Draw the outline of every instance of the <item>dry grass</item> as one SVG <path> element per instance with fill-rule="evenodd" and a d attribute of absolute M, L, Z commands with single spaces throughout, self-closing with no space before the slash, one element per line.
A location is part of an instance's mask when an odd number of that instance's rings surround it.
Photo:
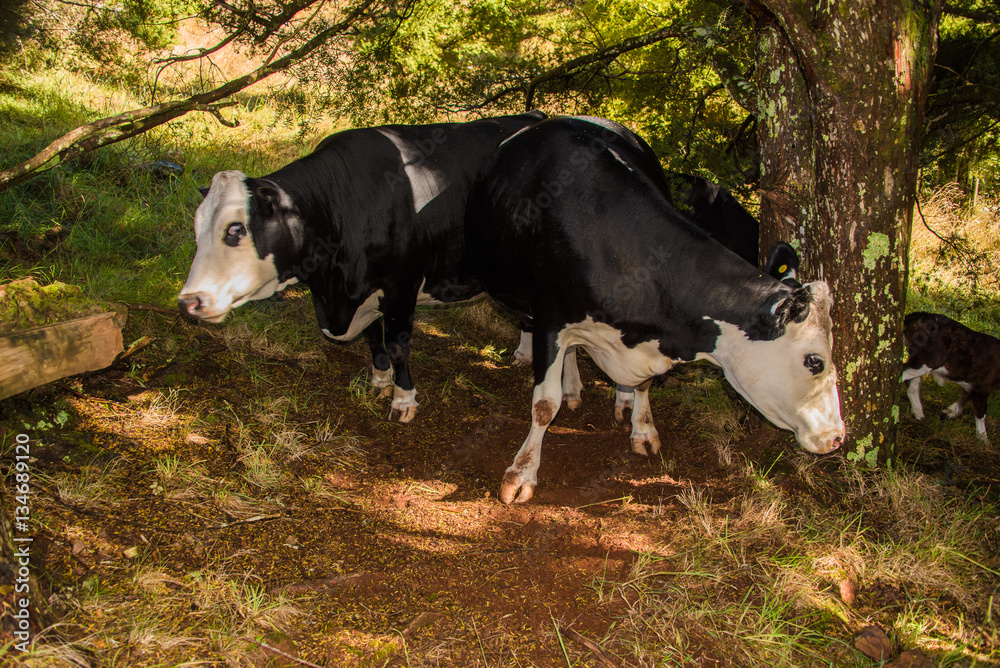
<path fill-rule="evenodd" d="M 923 203 L 914 221 L 911 245 L 911 276 L 907 310 L 929 310 L 943 312 L 975 328 L 995 335 L 1000 334 L 1000 254 L 1000 202 L 984 199 L 973 208 L 956 184 L 949 184 L 934 191 Z"/>

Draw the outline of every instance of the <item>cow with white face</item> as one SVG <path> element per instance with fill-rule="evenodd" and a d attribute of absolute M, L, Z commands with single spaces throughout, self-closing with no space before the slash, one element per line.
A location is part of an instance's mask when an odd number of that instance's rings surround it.
<path fill-rule="evenodd" d="M 320 330 L 332 341 L 349 341 L 364 332 L 373 356 L 372 383 L 382 389 L 392 388 L 391 419 L 407 423 L 417 414 L 416 390 L 407 366 L 414 310 L 418 303 L 448 303 L 471 299 L 483 292 L 469 261 L 464 239 L 463 219 L 470 183 L 484 160 L 504 139 L 544 118 L 540 112 L 461 123 L 408 126 L 394 125 L 344 131 L 326 138 L 313 153 L 261 178 L 251 178 L 236 170 L 218 172 L 195 214 L 196 255 L 178 301 L 181 311 L 212 323 L 221 322 L 229 311 L 251 300 L 265 298 L 297 281 L 310 286 Z"/>
<path fill-rule="evenodd" d="M 490 296 L 533 329 L 532 347 L 535 382 L 530 432 L 503 479 L 499 498 L 506 503 L 528 501 L 536 488 L 542 438 L 561 405 L 563 365 L 567 351 L 581 345 L 613 382 L 636 388 L 632 422 L 632 449 L 640 455 L 658 451 L 659 442 L 648 406 L 649 380 L 679 362 L 706 359 L 722 367 L 732 386 L 777 426 L 793 431 L 801 447 L 813 453 L 828 453 L 841 445 L 846 430 L 840 412 L 832 350 L 831 297 L 826 283 L 788 284 L 767 275 L 709 237 L 706 232 L 675 211 L 632 144 L 604 123 L 578 118 L 558 118 L 539 123 L 506 141 L 485 165 L 471 191 L 466 217 L 467 242 L 478 276 Z"/>

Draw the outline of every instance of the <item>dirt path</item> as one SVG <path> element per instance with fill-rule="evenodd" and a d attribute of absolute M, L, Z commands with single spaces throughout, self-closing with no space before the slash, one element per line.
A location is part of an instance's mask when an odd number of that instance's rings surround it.
<path fill-rule="evenodd" d="M 85 631 L 106 633 L 109 616 L 147 616 L 159 635 L 142 642 L 134 633 L 113 650 L 128 665 L 173 665 L 185 659 L 242 665 L 411 666 L 645 666 L 660 633 L 642 620 L 650 587 L 686 573 L 692 515 L 678 497 L 695 488 L 722 506 L 739 497 L 745 484 L 731 460 L 747 457 L 768 467 L 791 440 L 762 423 L 708 367 L 692 366 L 654 391 L 653 411 L 664 445 L 658 456 L 645 460 L 629 453 L 628 427 L 612 426 L 613 389 L 592 363 L 583 360 L 584 407 L 560 412 L 544 443 L 538 487 L 531 503 L 506 507 L 496 500 L 500 481 L 529 427 L 530 371 L 509 366 L 499 346 L 517 340 L 511 327 L 479 307 L 458 315 L 424 314 L 412 364 L 421 410 L 411 425 L 388 423 L 388 400 L 368 394 L 357 376 L 366 362 L 366 346 L 302 345 L 307 354 L 266 351 L 250 337 L 228 341 L 204 325 L 178 324 L 160 315 L 158 342 L 136 357 L 70 388 L 50 390 L 44 399 L 69 410 L 69 424 L 40 433 L 37 479 L 63 501 L 42 502 L 48 528 L 43 557 L 55 592 L 65 587 L 85 601 L 68 616 Z M 690 631 L 684 643 L 693 665 L 734 665 L 723 645 Z M 101 479 L 99 493 L 78 485 L 87 476 Z"/>

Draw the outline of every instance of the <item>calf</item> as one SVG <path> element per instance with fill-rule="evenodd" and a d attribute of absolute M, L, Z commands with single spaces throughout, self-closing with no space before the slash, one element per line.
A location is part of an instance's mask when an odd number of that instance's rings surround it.
<path fill-rule="evenodd" d="M 651 378 L 666 371 L 675 363 L 705 359 L 721 366 L 733 387 L 777 426 L 793 431 L 802 448 L 820 454 L 839 448 L 844 437 L 832 350 L 831 296 L 825 281 L 795 286 L 773 279 L 718 243 L 672 207 L 639 149 L 607 122 L 568 117 L 544 121 L 507 140 L 485 164 L 471 190 L 466 217 L 467 243 L 477 274 L 486 290 L 500 305 L 534 328 L 532 346 L 535 383 L 530 431 L 501 483 L 500 498 L 504 503 L 529 501 L 537 483 L 542 437 L 561 406 L 564 357 L 575 346 L 583 346 L 598 365 L 618 385 L 635 387 L 631 439 L 636 454 L 657 453 L 660 443 L 649 411 L 648 390 Z"/>
<path fill-rule="evenodd" d="M 1000 389 L 1000 339 L 975 331 L 943 315 L 915 311 L 904 317 L 904 339 L 908 353 L 902 380 L 907 386 L 907 393 L 914 416 L 920 421 L 924 416 L 920 395 L 921 377 L 929 373 L 941 384 L 948 380 L 957 383 L 963 390 L 961 397 L 943 412 L 949 417 L 956 417 L 962 413 L 963 404 L 971 400 L 974 408 L 977 436 L 987 442 L 986 422 L 987 402 L 989 394 Z"/>
<path fill-rule="evenodd" d="M 459 123 L 413 126 L 393 125 L 340 132 L 325 139 L 313 153 L 261 178 L 251 178 L 236 170 L 218 172 L 195 215 L 197 250 L 186 282 L 178 297 L 181 311 L 209 322 L 221 322 L 230 310 L 250 300 L 265 298 L 299 280 L 310 286 L 320 330 L 332 341 L 347 341 L 364 332 L 373 357 L 372 383 L 381 388 L 393 387 L 390 418 L 405 423 L 416 415 L 416 390 L 407 366 L 415 305 L 463 301 L 482 293 L 465 250 L 463 219 L 469 185 L 485 158 L 506 138 L 545 117 L 537 112 Z"/>

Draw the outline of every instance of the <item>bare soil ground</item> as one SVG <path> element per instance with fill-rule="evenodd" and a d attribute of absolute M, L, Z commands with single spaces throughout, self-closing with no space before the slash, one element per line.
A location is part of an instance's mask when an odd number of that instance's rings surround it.
<path fill-rule="evenodd" d="M 483 304 L 419 314 L 412 364 L 421 409 L 412 425 L 387 422 L 388 400 L 369 392 L 362 373 L 369 356 L 362 341 L 340 347 L 323 342 L 318 333 L 298 347 L 275 348 L 254 335 L 225 334 L 224 327 L 188 323 L 166 314 L 133 312 L 130 328 L 152 333 L 152 343 L 106 371 L 32 392 L 0 405 L 0 421 L 33 437 L 37 567 L 45 592 L 93 665 L 177 665 L 185 661 L 246 665 L 392 666 L 661 666 L 650 647 L 674 643 L 679 666 L 741 666 L 723 638 L 691 626 L 679 640 L 642 627 L 651 594 L 705 586 L 716 600 L 739 602 L 750 590 L 751 570 L 701 580 L 688 567 L 695 525 L 684 490 L 709 497 L 717 517 L 733 512 L 747 490 L 746 461 L 786 492 L 824 504 L 837 503 L 840 455 L 814 461 L 807 485 L 789 462 L 799 456 L 790 435 L 768 426 L 709 366 L 689 365 L 674 372 L 653 391 L 653 411 L 664 447 L 649 460 L 629 453 L 628 426 L 612 426 L 613 387 L 591 361 L 581 358 L 585 403 L 577 412 L 562 408 L 544 443 L 538 489 L 529 504 L 504 506 L 496 498 L 501 478 L 529 429 L 530 371 L 507 363 L 517 338 L 514 328 Z M 904 594 L 871 584 L 855 604 L 872 619 L 887 615 Z M 274 312 L 278 324 L 311 318 L 308 304 L 287 316 L 288 301 L 251 307 Z M 834 624 L 824 631 L 847 647 L 853 629 Z M 132 623 L 133 630 L 116 639 L 114 627 Z M 759 550 L 773 549 L 762 533 Z"/>

